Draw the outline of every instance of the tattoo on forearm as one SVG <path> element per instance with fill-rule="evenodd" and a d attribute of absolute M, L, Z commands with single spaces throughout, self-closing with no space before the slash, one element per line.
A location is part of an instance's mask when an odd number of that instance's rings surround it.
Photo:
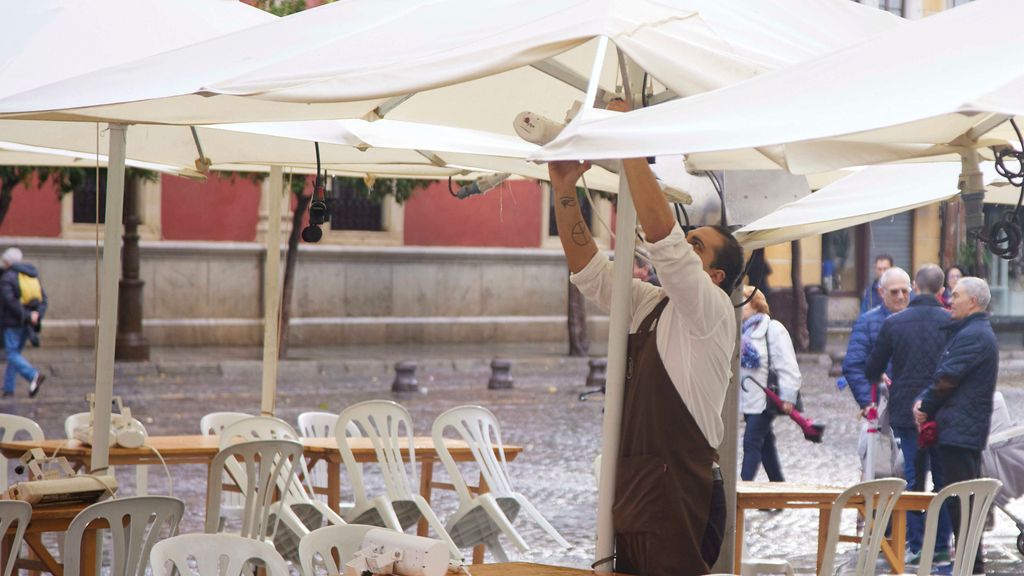
<path fill-rule="evenodd" d="M 563 197 L 558 200 L 563 208 L 576 206 L 577 202 L 575 198 L 569 197 Z"/>
<path fill-rule="evenodd" d="M 580 221 L 573 226 L 571 234 L 574 243 L 579 246 L 586 246 L 591 240 L 589 232 L 584 222 Z"/>

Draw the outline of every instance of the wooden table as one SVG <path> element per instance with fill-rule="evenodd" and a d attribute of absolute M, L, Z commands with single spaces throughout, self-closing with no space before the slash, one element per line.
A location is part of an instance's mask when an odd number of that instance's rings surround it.
<path fill-rule="evenodd" d="M 168 466 L 179 464 L 202 464 L 209 465 L 219 450 L 219 437 L 206 435 L 183 435 L 179 436 L 150 436 L 145 443 L 160 452 Z M 327 464 L 328 487 L 320 491 L 328 495 L 328 504 L 334 510 L 339 510 L 340 494 L 340 475 L 342 460 L 335 438 L 302 438 L 305 454 L 311 467 L 321 460 Z M 0 453 L 11 459 L 17 459 L 26 451 L 40 447 L 48 454 L 53 454 L 60 447 L 58 455 L 66 457 L 73 465 L 88 466 L 91 456 L 91 447 L 74 440 L 55 439 L 40 442 L 30 441 L 6 442 L 0 443 Z M 429 502 L 432 488 L 452 488 L 451 484 L 433 482 L 433 467 L 439 459 L 431 437 L 414 437 L 415 458 L 420 462 L 420 493 Z M 109 451 L 109 465 L 159 465 L 160 461 L 153 451 L 145 447 L 135 449 L 112 447 Z M 376 454 L 368 438 L 351 438 L 348 442 L 357 461 L 370 463 L 376 461 Z M 446 446 L 456 462 L 474 461 L 469 445 L 460 440 L 446 439 Z M 521 446 L 503 445 L 508 460 L 514 460 L 522 451 Z M 407 450 L 403 449 L 403 456 L 408 457 Z"/>
<path fill-rule="evenodd" d="M 828 531 L 832 503 L 847 488 L 834 486 L 792 483 L 738 482 L 737 487 L 735 562 L 738 571 L 741 564 L 744 535 L 744 512 L 749 509 L 789 509 L 810 508 L 819 510 L 817 566 L 820 572 Z M 904 569 L 904 553 L 906 538 L 906 512 L 926 510 L 934 494 L 923 492 L 904 492 L 897 501 L 891 519 L 890 537 L 882 540 L 882 551 L 895 573 L 902 573 Z M 859 542 L 860 538 L 856 536 L 840 536 L 840 541 Z M 863 500 L 851 499 L 850 507 L 863 506 Z"/>
<path fill-rule="evenodd" d="M 35 558 L 20 558 L 15 568 L 37 571 L 46 571 L 58 576 L 63 576 L 63 566 L 50 553 L 42 541 L 42 534 L 52 532 L 65 532 L 76 515 L 87 506 L 79 504 L 75 505 L 40 507 L 33 508 L 31 520 L 25 531 L 24 540 Z M 107 526 L 102 522 L 96 521 L 83 534 L 81 550 L 82 558 L 81 567 L 83 576 L 92 576 L 95 572 L 97 548 L 96 544 L 97 530 Z M 12 553 L 11 538 L 14 532 L 13 528 L 4 536 L 0 554 L 5 560 Z"/>

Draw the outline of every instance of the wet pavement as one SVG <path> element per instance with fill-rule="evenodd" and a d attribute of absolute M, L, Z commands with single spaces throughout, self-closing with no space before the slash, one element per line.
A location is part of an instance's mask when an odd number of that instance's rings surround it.
<path fill-rule="evenodd" d="M 569 550 L 559 549 L 524 515 L 515 524 L 532 549 L 521 555 L 510 544 L 505 547 L 512 559 L 586 568 L 592 562 L 596 519 L 596 484 L 591 470 L 600 445 L 601 396 L 586 402 L 577 401 L 587 374 L 585 361 L 561 359 L 557 348 L 506 347 L 501 354 L 513 358 L 513 390 L 487 391 L 487 364 L 494 353 L 483 348 L 421 350 L 420 393 L 392 394 L 389 367 L 394 361 L 417 356 L 404 349 L 401 357 L 389 358 L 385 352 L 322 350 L 292 353 L 296 360 L 281 367 L 277 415 L 293 424 L 302 410 L 337 411 L 356 402 L 375 398 L 394 399 L 410 409 L 417 435 L 428 435 L 433 419 L 447 408 L 463 404 L 481 404 L 491 409 L 502 423 L 505 442 L 522 445 L 526 451 L 509 466 L 514 486 L 528 497 L 574 547 Z M 119 366 L 115 389 L 154 435 L 198 433 L 199 417 L 208 412 L 226 410 L 259 413 L 260 368 L 251 349 L 194 351 L 180 350 L 159 352 L 159 363 Z M 839 392 L 821 360 L 809 356 L 803 364 L 806 414 L 827 424 L 824 444 L 809 444 L 794 424 L 779 419 L 775 426 L 783 469 L 789 481 L 850 485 L 859 479 L 856 408 L 848 391 Z M 86 409 L 83 397 L 91 389 L 91 353 L 53 350 L 36 358 L 53 374 L 37 399 L 27 399 L 23 383 L 16 398 L 0 400 L 0 411 L 28 416 L 39 422 L 48 437 L 63 438 L 63 417 Z M 798 573 L 813 573 L 818 519 L 815 511 L 794 510 L 747 513 L 746 551 L 749 556 L 789 559 Z M 1018 530 L 1008 517 L 997 511 L 995 531 L 986 534 L 985 551 L 989 574 L 1024 574 L 1024 561 L 1015 549 Z M 203 531 L 206 467 L 194 465 L 172 467 L 174 495 L 184 499 L 188 509 L 181 528 L 182 533 Z M 1024 421 L 1024 361 L 1011 359 L 1003 362 L 1000 384 L 1015 422 Z M 435 490 L 433 507 L 443 521 L 454 512 L 457 502 L 454 493 Z M 150 493 L 167 493 L 168 483 L 163 468 L 149 467 Z M 134 476 L 129 469 L 117 470 L 124 493 L 134 494 Z M 353 363 L 372 362 L 357 370 L 343 369 L 345 358 Z M 851 557 L 854 545 L 842 544 L 840 561 Z M 1011 511 L 1024 518 L 1024 502 L 1013 502 Z M 434 480 L 443 482 L 445 474 L 438 465 Z M 853 515 L 845 520 L 852 532 Z"/>

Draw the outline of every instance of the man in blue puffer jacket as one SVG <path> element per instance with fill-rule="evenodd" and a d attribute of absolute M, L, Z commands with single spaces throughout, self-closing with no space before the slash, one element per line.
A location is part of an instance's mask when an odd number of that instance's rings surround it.
<path fill-rule="evenodd" d="M 860 316 L 853 326 L 843 365 L 843 375 L 862 411 L 871 404 L 871 385 L 865 373 L 866 363 L 884 321 L 889 315 L 902 311 L 907 307 L 911 288 L 909 275 L 902 268 L 894 267 L 887 269 L 880 279 L 879 290 L 884 304 L 871 309 Z"/>
<path fill-rule="evenodd" d="M 947 328 L 950 335 L 934 375 L 933 383 L 919 396 L 914 407 L 915 419 L 919 427 L 929 420 L 934 420 L 938 428 L 938 452 L 945 475 L 945 481 L 949 484 L 981 477 L 981 453 L 987 443 L 993 408 L 993 399 L 998 373 L 998 344 L 986 311 L 991 298 L 989 287 L 983 279 L 966 276 L 959 281 L 953 291 L 951 312 L 953 321 Z M 984 573 L 981 542 L 975 559 L 973 574 Z M 959 503 L 947 507 L 954 527 L 959 527 Z"/>
<path fill-rule="evenodd" d="M 944 485 L 944 477 L 936 448 L 929 449 L 927 455 L 922 454 L 925 466 L 921 471 L 915 467 L 918 448 L 918 431 L 912 408 L 917 396 L 930 385 L 947 339 L 945 328 L 950 322 L 950 316 L 936 296 L 943 290 L 944 272 L 937 265 L 929 264 L 920 268 L 915 275 L 914 288 L 915 293 L 905 311 L 889 316 L 884 322 L 866 364 L 865 374 L 870 383 L 877 384 L 891 362 L 889 373 L 892 383 L 889 392 L 889 421 L 893 431 L 899 439 L 904 463 L 904 477 L 908 483 L 908 489 L 923 490 L 923 477 L 930 467 L 934 484 L 938 486 Z M 907 563 L 915 565 L 919 563 L 923 540 L 924 518 L 921 512 L 908 513 L 907 540 Z M 951 527 L 947 513 L 940 515 L 933 563 L 948 562 Z M 920 480 L 921 488 L 915 488 L 915 480 Z"/>

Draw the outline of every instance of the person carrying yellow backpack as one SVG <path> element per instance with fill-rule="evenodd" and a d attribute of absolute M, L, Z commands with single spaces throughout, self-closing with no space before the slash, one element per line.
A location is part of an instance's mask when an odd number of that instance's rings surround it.
<path fill-rule="evenodd" d="M 3 396 L 8 398 L 14 394 L 17 376 L 21 375 L 29 384 L 29 396 L 35 397 L 46 377 L 33 367 L 22 354 L 26 342 L 31 341 L 34 347 L 39 345 L 38 332 L 47 307 L 47 298 L 40 281 L 38 271 L 34 265 L 22 261 L 23 255 L 20 249 L 11 246 L 0 257 L 0 265 L 3 269 L 0 279 L 0 325 L 2 325 L 7 365 L 4 375 Z"/>

